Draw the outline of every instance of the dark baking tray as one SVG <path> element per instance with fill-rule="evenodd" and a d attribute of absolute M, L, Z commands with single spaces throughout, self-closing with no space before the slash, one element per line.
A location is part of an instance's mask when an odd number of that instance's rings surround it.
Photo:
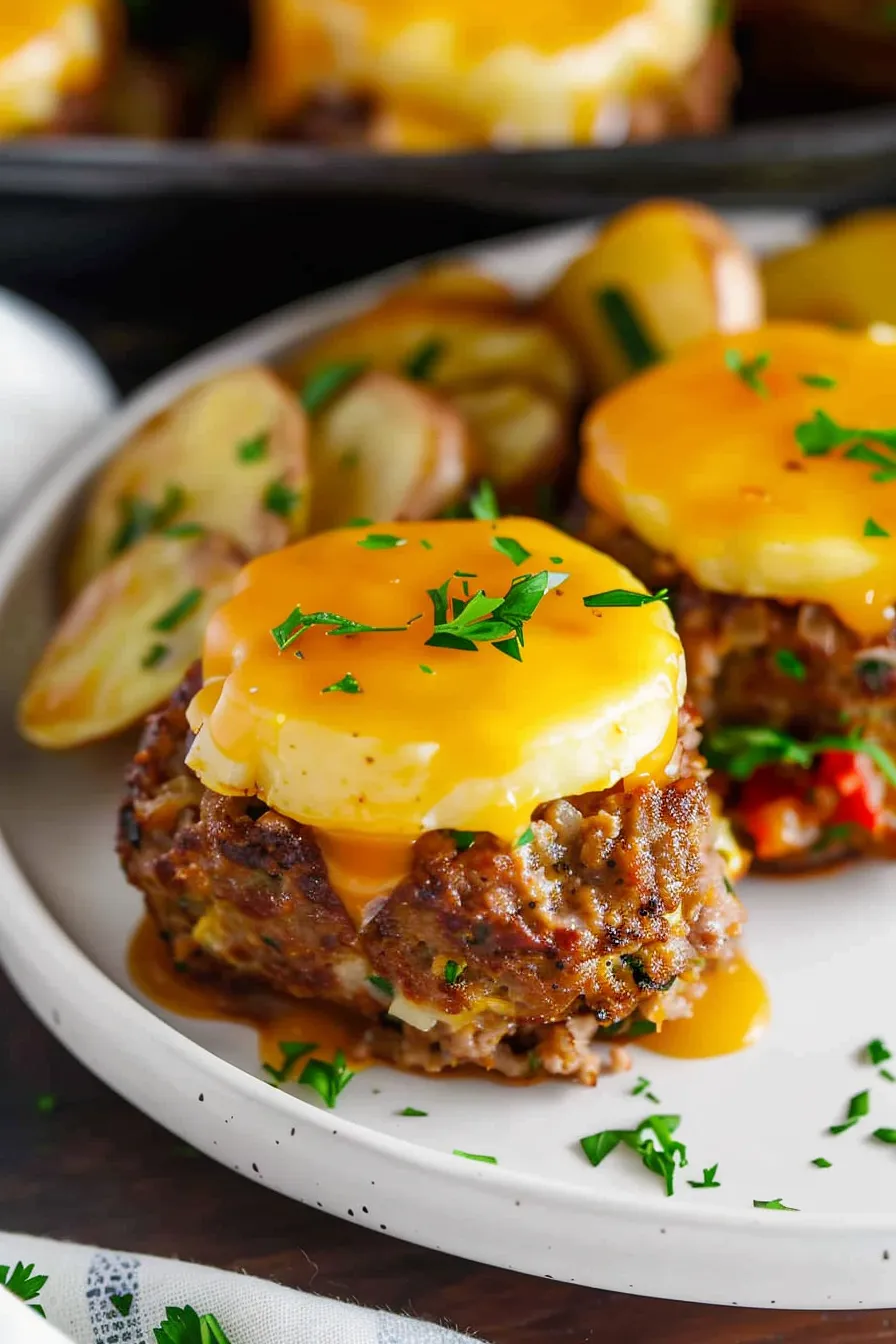
<path fill-rule="evenodd" d="M 199 142 L 162 143 L 87 138 L 18 140 L 0 146 L 0 201 L 31 196 L 148 203 L 175 198 L 254 199 L 261 203 L 367 196 L 458 202 L 488 210 L 513 211 L 531 221 L 580 215 L 618 206 L 648 194 L 675 192 L 733 208 L 775 204 L 825 210 L 843 208 L 891 193 L 896 179 L 896 106 L 741 125 L 723 135 L 621 147 L 518 151 L 483 151 L 435 156 L 385 155 L 292 144 L 212 145 Z"/>

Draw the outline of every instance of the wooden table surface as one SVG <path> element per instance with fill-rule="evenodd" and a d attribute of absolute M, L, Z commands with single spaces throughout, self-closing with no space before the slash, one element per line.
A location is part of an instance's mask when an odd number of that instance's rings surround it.
<path fill-rule="evenodd" d="M 0 1225 L 5 1229 L 205 1262 L 367 1305 L 407 1312 L 470 1331 L 491 1344 L 610 1344 L 629 1339 L 661 1344 L 835 1344 L 896 1340 L 896 1312 L 781 1313 L 669 1303 L 538 1280 L 420 1249 L 309 1209 L 214 1164 L 140 1114 L 80 1066 L 34 1018 L 0 972 Z M 40 1113 L 36 1098 L 53 1093 L 58 1103 L 53 1113 Z"/>

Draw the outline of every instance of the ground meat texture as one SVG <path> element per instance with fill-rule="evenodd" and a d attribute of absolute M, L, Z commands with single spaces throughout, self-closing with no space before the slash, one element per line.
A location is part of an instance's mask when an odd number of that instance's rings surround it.
<path fill-rule="evenodd" d="M 513 848 L 482 832 L 462 850 L 451 832 L 427 832 L 414 845 L 410 872 L 358 932 L 330 884 L 314 830 L 275 812 L 256 799 L 221 797 L 204 788 L 183 763 L 189 740 L 185 710 L 200 681 L 194 672 L 166 707 L 149 718 L 129 774 L 119 827 L 118 851 L 129 880 L 143 891 L 150 914 L 187 970 L 299 997 L 314 997 L 349 1005 L 372 1019 L 364 1049 L 430 1069 L 475 1062 L 512 1074 L 544 1070 L 595 1080 L 598 1064 L 590 1046 L 598 1031 L 638 1011 L 661 1016 L 661 1004 L 697 978 L 704 960 L 725 956 L 740 925 L 741 910 L 725 881 L 691 715 L 686 713 L 669 783 L 560 799 L 535 811 L 530 844 Z M 426 1033 L 389 1018 L 383 980 L 413 1004 L 455 1020 Z"/>
<path fill-rule="evenodd" d="M 649 588 L 670 587 L 672 605 L 687 661 L 689 695 L 705 723 L 704 735 L 711 744 L 713 731 L 725 726 L 766 725 L 807 741 L 827 736 L 864 738 L 878 744 L 896 760 L 896 627 L 880 640 L 864 642 L 826 606 L 809 603 L 794 604 L 708 592 L 680 570 L 672 558 L 657 552 L 626 528 L 594 510 L 584 526 L 587 539 L 628 566 Z M 786 859 L 785 867 L 808 860 L 824 862 L 861 849 L 896 856 L 896 792 L 878 772 L 881 796 L 879 821 L 874 831 L 858 829 L 826 839 L 826 831 L 836 811 L 838 797 L 821 787 L 802 799 L 799 821 L 803 834 L 802 848 Z M 735 819 L 743 790 L 735 781 L 718 780 Z M 791 782 L 794 795 L 807 795 L 806 771 L 789 768 L 780 775 Z"/>

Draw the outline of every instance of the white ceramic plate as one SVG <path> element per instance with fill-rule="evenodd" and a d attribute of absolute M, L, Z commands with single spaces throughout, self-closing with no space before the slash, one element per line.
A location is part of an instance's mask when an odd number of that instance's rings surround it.
<path fill-rule="evenodd" d="M 595 1171 L 585 1160 L 576 1141 L 597 1129 L 633 1126 L 655 1107 L 631 1095 L 632 1074 L 605 1078 L 594 1091 L 561 1082 L 517 1090 L 482 1079 L 423 1079 L 377 1066 L 356 1077 L 332 1113 L 297 1092 L 272 1090 L 259 1076 L 254 1033 L 238 1026 L 180 1019 L 159 1011 L 130 988 L 123 958 L 141 903 L 119 873 L 112 850 L 114 815 L 128 742 L 67 755 L 42 754 L 18 742 L 10 722 L 15 695 L 49 625 L 54 558 L 64 522 L 84 479 L 134 427 L 211 369 L 274 355 L 286 344 L 348 314 L 393 280 L 394 274 L 278 314 L 225 341 L 151 385 L 88 444 L 60 464 L 0 546 L 0 950 L 12 978 L 41 1018 L 82 1061 L 143 1110 L 222 1163 L 300 1200 L 425 1245 L 527 1272 L 635 1293 L 728 1303 L 814 1308 L 896 1305 L 896 1151 L 869 1138 L 875 1125 L 896 1126 L 896 1089 L 860 1058 L 862 1045 L 877 1035 L 896 1043 L 896 908 L 891 867 L 866 865 L 809 880 L 748 882 L 749 952 L 771 988 L 774 1021 L 759 1045 L 744 1054 L 688 1063 L 636 1050 L 636 1071 L 648 1075 L 665 1111 L 679 1112 L 691 1160 L 672 1199 L 627 1149 L 620 1149 Z M 537 288 L 576 247 L 582 232 L 571 229 L 480 249 L 480 259 L 524 288 Z M 851 1095 L 867 1087 L 872 1091 L 872 1117 L 839 1138 L 826 1134 Z M 692 1190 L 684 1178 L 717 1161 L 721 1188 Z M 453 1157 L 453 1148 L 496 1155 L 496 1168 Z M 800 1212 L 754 1210 L 752 1200 L 779 1198 Z M 397 1115 L 409 1103 L 430 1113 L 421 1120 Z M 830 1158 L 829 1171 L 810 1165 L 816 1155 Z"/>

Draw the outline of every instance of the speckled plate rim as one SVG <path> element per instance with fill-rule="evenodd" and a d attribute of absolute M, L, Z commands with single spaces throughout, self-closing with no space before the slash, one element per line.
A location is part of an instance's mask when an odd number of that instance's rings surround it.
<path fill-rule="evenodd" d="M 805 1214 L 798 1219 L 770 1219 L 761 1212 L 664 1205 L 649 1197 L 620 1197 L 498 1167 L 460 1163 L 454 1157 L 382 1134 L 275 1089 L 182 1035 L 127 994 L 94 964 L 51 916 L 0 834 L 0 956 L 18 990 L 46 1025 L 83 1063 L 140 1108 L 209 1155 L 251 1177 L 345 1218 L 363 1198 L 378 1205 L 369 1225 L 435 1249 L 526 1272 L 621 1291 L 724 1303 L 792 1308 L 886 1306 L 896 1303 L 894 1275 L 881 1270 L 881 1239 L 896 1237 L 896 1210 L 890 1215 Z M 219 369 L 275 356 L 293 342 L 362 307 L 414 268 L 412 263 L 286 308 L 199 352 L 147 385 L 74 452 L 59 454 L 40 489 L 20 505 L 0 544 L 0 644 L 3 638 L 4 604 L 18 575 L 95 469 L 133 430 L 196 381 Z M 536 245 L 574 248 L 583 228 L 547 229 L 461 252 L 506 263 Z M 243 1166 L 248 1141 L 264 1149 L 287 1129 L 303 1132 L 302 1163 L 266 1176 L 258 1162 Z M 407 1192 L 414 1176 L 426 1177 L 424 1201 Z M 849 1236 L 850 1280 L 842 1283 L 846 1232 Z M 547 1227 L 563 1229 L 558 1245 L 546 1243 Z M 661 1273 L 652 1263 L 663 1236 Z"/>

